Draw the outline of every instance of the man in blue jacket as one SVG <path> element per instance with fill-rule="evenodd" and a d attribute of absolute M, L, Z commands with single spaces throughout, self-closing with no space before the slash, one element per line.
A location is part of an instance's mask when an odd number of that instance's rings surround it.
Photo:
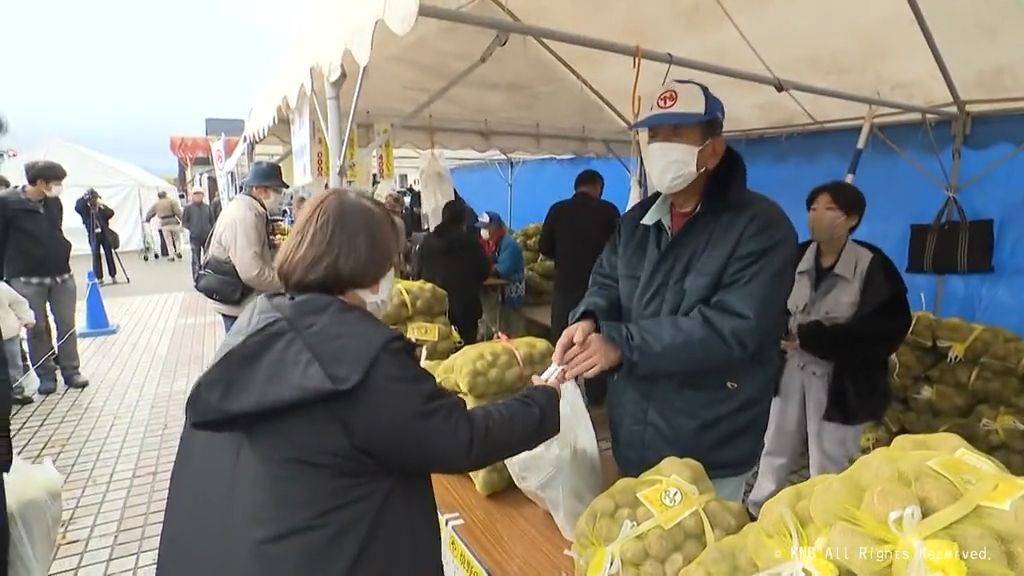
<path fill-rule="evenodd" d="M 607 401 L 614 456 L 622 474 L 637 476 L 669 456 L 694 458 L 704 464 L 720 498 L 741 501 L 746 483 L 759 458 L 773 395 L 782 365 L 780 342 L 786 327 L 786 300 L 793 282 L 796 235 L 790 220 L 774 202 L 747 189 L 745 162 L 723 139 L 724 105 L 706 86 L 690 81 L 670 81 L 653 94 L 649 110 L 634 128 L 647 131 L 648 144 L 643 153 L 650 185 L 656 192 L 629 210 L 593 270 L 588 290 L 556 345 L 555 361 L 569 378 L 590 378 L 609 371 L 611 378 Z"/>

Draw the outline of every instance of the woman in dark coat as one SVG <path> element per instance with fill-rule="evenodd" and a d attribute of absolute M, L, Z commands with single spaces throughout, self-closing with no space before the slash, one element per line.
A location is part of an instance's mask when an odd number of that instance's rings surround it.
<path fill-rule="evenodd" d="M 558 389 L 540 382 L 505 401 L 469 410 L 458 396 L 443 391 L 416 360 L 412 344 L 378 320 L 389 296 L 396 239 L 393 221 L 379 204 L 358 194 L 335 190 L 313 197 L 278 257 L 277 272 L 288 293 L 262 295 L 242 313 L 208 370 L 199 379 L 188 398 L 185 426 L 171 479 L 157 570 L 161 576 L 276 576 L 290 574 L 387 575 L 442 575 L 441 544 L 431 473 L 467 473 L 537 446 L 558 432 Z"/>
<path fill-rule="evenodd" d="M 442 288 L 448 293 L 449 307 L 449 318 L 458 331 L 464 342 L 470 344 L 476 341 L 478 324 L 483 313 L 480 296 L 482 285 L 489 275 L 490 265 L 476 234 L 471 234 L 464 228 L 465 214 L 465 204 L 456 199 L 445 204 L 442 210 L 442 221 L 426 238 L 420 248 L 419 257 L 420 268 L 419 277 Z"/>

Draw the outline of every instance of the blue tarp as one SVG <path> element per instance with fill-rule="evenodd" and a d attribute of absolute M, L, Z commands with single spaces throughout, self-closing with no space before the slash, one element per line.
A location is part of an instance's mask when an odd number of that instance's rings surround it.
<path fill-rule="evenodd" d="M 946 277 L 939 314 L 1005 327 L 1024 335 L 1024 296 L 1024 153 L 1020 153 L 962 192 L 960 198 L 970 218 L 993 218 L 996 223 L 995 274 Z M 843 178 L 855 146 L 858 130 L 849 130 L 730 142 L 743 154 L 748 165 L 750 187 L 775 199 L 787 212 L 803 238 L 807 236 L 805 197 L 811 188 L 825 181 Z M 871 137 L 854 181 L 868 196 L 868 211 L 855 237 L 881 246 L 902 269 L 906 265 L 910 223 L 930 223 L 944 200 L 944 193 L 877 137 Z M 517 164 L 513 181 L 514 189 L 511 225 L 515 227 L 542 221 L 550 204 L 571 195 L 574 176 L 585 167 L 599 170 L 606 178 L 605 197 L 624 209 L 628 194 L 628 176 L 618 160 L 602 158 L 578 158 L 567 160 L 538 160 Z M 966 182 L 1024 142 L 1024 116 L 975 118 L 963 151 L 960 182 Z M 462 167 L 452 171 L 455 186 L 476 210 L 492 210 L 508 216 L 507 184 L 493 164 Z M 939 180 L 944 179 L 925 126 L 919 124 L 881 129 L 886 136 Z M 922 297 L 930 310 L 934 302 L 936 277 L 921 275 L 906 275 L 913 309 L 922 309 Z M 952 135 L 948 124 L 937 124 L 932 130 L 948 174 L 950 167 Z"/>

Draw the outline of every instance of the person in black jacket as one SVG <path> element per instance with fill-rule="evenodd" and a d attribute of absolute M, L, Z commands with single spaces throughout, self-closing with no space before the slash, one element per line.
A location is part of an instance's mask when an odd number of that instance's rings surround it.
<path fill-rule="evenodd" d="M 620 213 L 615 205 L 602 199 L 604 180 L 600 173 L 590 168 L 579 173 L 574 184 L 574 195 L 569 199 L 558 202 L 550 208 L 543 224 L 539 244 L 540 253 L 555 263 L 554 293 L 551 309 L 551 332 L 553 341 L 557 339 L 567 327 L 570 313 L 580 302 L 586 293 L 592 269 L 617 227 Z M 606 379 L 603 375 L 586 381 L 585 388 L 588 402 L 594 405 L 602 405 L 607 389 Z"/>
<path fill-rule="evenodd" d="M 891 401 L 887 359 L 896 352 L 909 331 L 912 320 L 905 283 L 893 262 L 877 247 L 849 238 L 863 220 L 867 202 L 862 192 L 850 183 L 835 181 L 814 188 L 806 199 L 812 240 L 801 245 L 793 289 L 788 302 L 790 316 L 788 337 L 781 343 L 788 360 L 772 407 L 757 479 L 747 504 L 752 514 L 758 515 L 762 504 L 784 488 L 799 459 L 807 451 L 811 476 L 843 471 L 860 450 L 859 442 L 864 424 L 882 418 Z"/>
<path fill-rule="evenodd" d="M 425 239 L 419 250 L 419 277 L 442 288 L 448 293 L 449 309 L 449 318 L 459 333 L 464 343 L 471 344 L 477 341 L 478 324 L 482 316 L 481 291 L 484 282 L 489 275 L 490 265 L 476 234 L 472 234 L 465 229 L 465 205 L 456 199 L 445 204 L 442 210 L 442 221 Z"/>
<path fill-rule="evenodd" d="M 65 169 L 57 162 L 43 160 L 26 162 L 24 170 L 28 185 L 0 192 L 0 269 L 8 283 L 28 301 L 38 321 L 29 332 L 29 353 L 40 382 L 38 392 L 43 395 L 51 394 L 57 390 L 56 372 L 59 366 L 65 385 L 71 388 L 85 388 L 90 382 L 81 375 L 75 325 L 77 298 L 75 281 L 70 265 L 71 244 L 63 235 L 63 205 L 60 199 L 63 181 L 67 176 Z M 50 311 L 56 328 L 56 336 L 50 330 Z M 52 360 L 55 340 L 57 349 L 56 363 Z"/>
<path fill-rule="evenodd" d="M 277 271 L 287 293 L 261 296 L 244 311 L 186 401 L 186 422 L 171 478 L 157 569 L 162 576 L 277 576 L 287 574 L 402 575 L 442 575 L 441 544 L 431 473 L 467 473 L 525 451 L 556 435 L 559 427 L 559 390 L 540 382 L 501 402 L 468 410 L 460 397 L 443 390 L 419 364 L 412 343 L 377 319 L 386 307 L 394 274 L 391 263 L 396 244 L 394 221 L 378 203 L 357 193 L 333 190 L 312 198 L 277 258 Z"/>
<path fill-rule="evenodd" d="M 114 245 L 110 222 L 114 215 L 114 210 L 102 203 L 98 192 L 91 188 L 76 202 L 75 209 L 80 216 L 87 233 L 92 252 L 92 268 L 100 284 L 104 284 L 104 274 L 101 257 L 101 249 L 105 256 L 108 270 L 112 283 L 117 284 L 117 269 L 114 254 Z"/>

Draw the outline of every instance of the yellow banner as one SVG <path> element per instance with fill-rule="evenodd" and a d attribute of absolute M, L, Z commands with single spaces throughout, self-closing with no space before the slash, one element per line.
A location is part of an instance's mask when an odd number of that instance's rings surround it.
<path fill-rule="evenodd" d="M 377 156 L 377 172 L 382 179 L 390 179 L 394 178 L 394 156 L 393 141 L 391 135 L 392 130 L 390 124 L 383 124 L 374 126 L 375 139 L 384 138 Z"/>
<path fill-rule="evenodd" d="M 357 180 L 359 175 L 358 167 L 356 162 L 356 158 L 358 149 L 357 134 L 358 131 L 356 126 L 353 125 L 345 152 L 345 162 L 349 167 L 345 174 L 346 180 L 353 181 Z"/>

